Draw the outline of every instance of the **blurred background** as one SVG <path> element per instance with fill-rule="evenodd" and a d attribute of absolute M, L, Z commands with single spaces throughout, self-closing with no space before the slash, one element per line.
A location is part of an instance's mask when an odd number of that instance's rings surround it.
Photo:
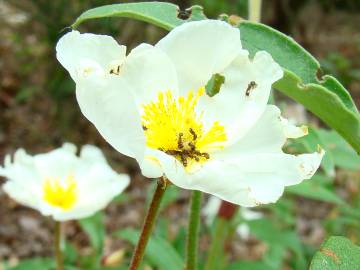
<path fill-rule="evenodd" d="M 65 27 L 69 26 L 83 11 L 101 5 L 115 3 L 115 1 L 79 0 L 0 0 L 0 161 L 8 153 L 12 153 L 21 146 L 33 154 L 50 150 L 66 141 L 72 142 L 80 146 L 84 144 L 95 144 L 101 147 L 114 168 L 131 175 L 132 181 L 127 193 L 116 200 L 101 217 L 107 226 L 98 230 L 107 231 L 102 249 L 105 256 L 121 250 L 126 254 L 131 253 L 131 244 L 123 239 L 111 237 L 111 233 L 125 227 L 140 228 L 146 207 L 147 195 L 152 182 L 142 177 L 135 162 L 114 151 L 100 136 L 96 130 L 81 114 L 74 95 L 75 84 L 55 58 L 55 46 Z M 226 245 L 231 261 L 242 260 L 267 262 L 269 269 L 303 269 L 326 236 L 337 234 L 347 236 L 356 243 L 360 244 L 360 158 L 336 133 L 325 130 L 325 126 L 302 107 L 276 93 L 276 103 L 284 109 L 284 114 L 300 123 L 308 123 L 313 128 L 309 139 L 287 145 L 290 151 L 312 151 L 318 139 L 330 149 L 322 170 L 312 183 L 288 190 L 285 196 L 277 204 L 261 207 L 262 219 L 248 220 L 240 215 L 239 219 L 250 225 L 250 236 L 235 235 Z M 350 92 L 358 107 L 360 102 L 360 0 L 274 0 L 263 2 L 262 22 L 267 24 L 291 36 L 317 58 L 321 63 L 324 75 L 330 73 L 339 79 Z M 52 223 L 31 210 L 18 205 L 7 197 L 0 189 L 0 260 L 15 265 L 19 260 L 36 256 L 50 256 L 52 251 L 49 247 L 51 240 Z M 129 19 L 116 18 L 91 21 L 82 25 L 79 30 L 113 35 L 119 43 L 127 45 L 129 50 L 141 42 L 154 43 L 167 33 L 154 26 Z M 187 221 L 188 192 L 171 188 L 167 197 L 157 231 L 162 236 L 182 254 L 184 231 Z M 184 9 L 194 4 L 203 5 L 206 16 L 214 18 L 223 13 L 234 14 L 247 18 L 247 0 L 226 0 L 222 1 L 208 0 L 172 1 Z M 66 233 L 69 239 L 69 254 L 77 253 L 87 259 L 94 251 L 94 235 L 83 232 L 83 225 L 71 221 L 66 227 Z M 205 251 L 210 243 L 209 228 L 203 227 L 200 250 Z M 150 269 L 162 269 L 149 262 Z"/>

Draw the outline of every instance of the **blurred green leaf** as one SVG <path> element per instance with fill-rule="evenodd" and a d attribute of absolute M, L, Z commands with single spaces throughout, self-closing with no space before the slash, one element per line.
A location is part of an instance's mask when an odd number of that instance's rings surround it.
<path fill-rule="evenodd" d="M 140 3 L 131 3 L 115 4 L 102 6 L 85 11 L 84 13 L 80 15 L 72 26 L 74 28 L 78 27 L 82 23 L 87 20 L 100 18 L 115 17 L 127 17 L 151 23 L 167 30 L 171 30 L 175 26 L 179 25 L 187 21 L 200 20 L 206 18 L 202 11 L 202 8 L 198 6 L 193 6 L 191 10 L 183 11 L 180 15 L 185 17 L 190 16 L 188 19 L 182 19 L 178 17 L 179 13 L 179 9 L 177 5 L 171 3 L 161 2 L 142 2 Z"/>
<path fill-rule="evenodd" d="M 346 202 L 344 201 L 333 191 L 324 186 L 318 179 L 315 175 L 312 179 L 303 181 L 303 182 L 297 185 L 287 187 L 286 190 L 289 193 L 301 196 L 312 199 L 328 202 L 333 203 L 339 205 L 346 205 Z"/>
<path fill-rule="evenodd" d="M 240 261 L 230 264 L 227 268 L 226 266 L 225 270 L 237 270 L 241 269 L 248 270 L 275 270 L 275 269 L 270 267 L 270 266 L 263 262 L 259 261 Z"/>
<path fill-rule="evenodd" d="M 78 253 L 77 250 L 71 242 L 67 241 L 65 241 L 64 258 L 64 263 L 67 264 L 75 264 L 76 261 L 78 257 Z"/>
<path fill-rule="evenodd" d="M 276 269 L 279 269 L 285 257 L 287 249 L 292 251 L 296 255 L 296 259 L 300 265 L 305 266 L 306 262 L 305 259 L 302 245 L 299 237 L 295 231 L 289 230 L 285 230 L 282 228 L 277 226 L 268 219 L 263 217 L 262 219 L 252 220 L 246 222 L 249 226 L 251 233 L 258 239 L 268 244 L 268 249 L 264 256 L 263 261 L 267 264 Z"/>
<path fill-rule="evenodd" d="M 336 166 L 346 169 L 355 170 L 360 170 L 360 158 L 357 154 L 345 140 L 335 132 L 333 131 L 322 129 L 317 129 L 316 131 L 322 142 L 326 145 L 326 149 L 331 152 Z"/>
<path fill-rule="evenodd" d="M 54 261 L 52 258 L 32 258 L 34 259 L 29 259 L 21 261 L 17 266 L 5 268 L 5 270 L 30 270 L 34 269 L 39 270 L 53 270 L 55 266 L 55 262 Z"/>
<path fill-rule="evenodd" d="M 99 212 L 94 215 L 88 218 L 83 219 L 79 220 L 79 223 L 82 229 L 86 232 L 89 237 L 90 241 L 95 253 L 95 256 L 90 257 L 95 260 L 92 264 L 93 265 L 99 265 L 102 254 L 105 235 L 105 230 L 104 223 L 103 221 L 104 217 L 102 212 Z"/>
<path fill-rule="evenodd" d="M 318 252 L 314 256 L 310 266 L 310 270 L 355 270 L 360 269 L 360 247 L 355 245 L 348 239 L 344 237 L 338 236 L 333 236 L 326 240 L 323 244 Z"/>
<path fill-rule="evenodd" d="M 170 269 L 173 270 L 183 270 L 183 260 L 177 252 L 168 241 L 158 236 L 154 236 L 150 238 L 147 248 L 146 247 L 145 256 L 148 261 L 154 266 L 158 267 L 159 269 L 166 270 Z M 114 235 L 130 242 L 131 244 L 136 245 L 139 237 L 139 233 L 137 230 L 129 229 L 124 229 L 126 230 L 121 230 L 115 233 Z"/>

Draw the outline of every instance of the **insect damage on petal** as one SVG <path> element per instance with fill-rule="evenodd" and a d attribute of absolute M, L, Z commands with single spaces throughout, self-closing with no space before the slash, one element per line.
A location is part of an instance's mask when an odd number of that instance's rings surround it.
<path fill-rule="evenodd" d="M 193 163 L 204 162 L 210 158 L 210 154 L 214 151 L 223 148 L 227 139 L 224 127 L 220 123 L 216 121 L 205 131 L 202 118 L 203 113 L 197 114 L 195 109 L 199 99 L 206 92 L 202 86 L 195 95 L 193 91 L 189 91 L 186 97 L 174 98 L 170 91 L 160 92 L 156 101 L 143 105 L 142 125 L 146 138 L 147 145 L 152 148 L 160 150 L 168 154 L 173 156 L 182 163 L 184 167 L 190 167 Z"/>

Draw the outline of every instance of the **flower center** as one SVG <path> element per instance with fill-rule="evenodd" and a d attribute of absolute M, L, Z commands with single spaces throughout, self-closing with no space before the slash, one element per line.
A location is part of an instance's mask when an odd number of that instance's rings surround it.
<path fill-rule="evenodd" d="M 46 178 L 43 185 L 43 199 L 48 203 L 53 206 L 60 208 L 64 210 L 68 210 L 72 208 L 75 203 L 77 199 L 77 185 L 73 176 L 68 176 L 62 181 L 58 178 Z"/>
<path fill-rule="evenodd" d="M 197 162 L 204 162 L 210 158 L 210 154 L 215 151 L 223 148 L 227 139 L 224 127 L 218 121 L 214 121 L 210 127 L 205 129 L 203 123 L 203 112 L 197 114 L 195 109 L 199 99 L 206 92 L 203 86 L 195 94 L 190 90 L 185 98 L 182 96 L 175 99 L 170 91 L 160 92 L 156 101 L 143 105 L 142 123 L 146 139 L 147 146 L 151 148 L 160 150 L 176 158 L 186 167 Z"/>

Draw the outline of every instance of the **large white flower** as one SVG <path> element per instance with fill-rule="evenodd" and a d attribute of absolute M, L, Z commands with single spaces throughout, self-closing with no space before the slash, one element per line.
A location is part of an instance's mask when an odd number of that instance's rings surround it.
<path fill-rule="evenodd" d="M 267 104 L 272 84 L 283 76 L 283 71 L 266 51 L 257 52 L 250 60 L 247 51 L 241 49 L 239 30 L 224 22 L 211 20 L 186 23 L 176 28 L 155 45 L 141 44 L 126 56 L 125 49 L 108 36 L 71 32 L 62 37 L 57 45 L 57 58 L 70 73 L 76 84 L 76 94 L 82 112 L 92 122 L 107 141 L 120 152 L 137 160 L 145 176 L 153 178 L 165 175 L 172 183 L 186 189 L 192 189 L 210 193 L 230 202 L 246 206 L 275 202 L 282 194 L 285 186 L 296 184 L 311 177 L 319 166 L 323 152 L 296 156 L 283 153 L 282 148 L 287 138 L 295 138 L 306 134 L 306 129 L 289 125 L 280 115 L 280 110 L 275 106 Z M 219 93 L 211 97 L 205 92 L 205 87 L 214 74 L 225 78 Z"/>
<path fill-rule="evenodd" d="M 99 210 L 104 208 L 113 198 L 124 190 L 129 185 L 129 176 L 124 174 L 118 174 L 111 169 L 101 151 L 94 146 L 88 145 L 82 147 L 79 158 L 76 154 L 76 148 L 73 144 L 66 143 L 62 147 L 47 153 L 30 156 L 22 148 L 15 152 L 13 163 L 9 155 L 5 157 L 5 162 L 4 167 L 0 167 L 0 175 L 5 177 L 9 180 L 4 184 L 3 188 L 9 196 L 20 203 L 37 210 L 46 216 L 52 216 L 56 221 L 61 221 L 84 218 L 90 216 Z"/>

